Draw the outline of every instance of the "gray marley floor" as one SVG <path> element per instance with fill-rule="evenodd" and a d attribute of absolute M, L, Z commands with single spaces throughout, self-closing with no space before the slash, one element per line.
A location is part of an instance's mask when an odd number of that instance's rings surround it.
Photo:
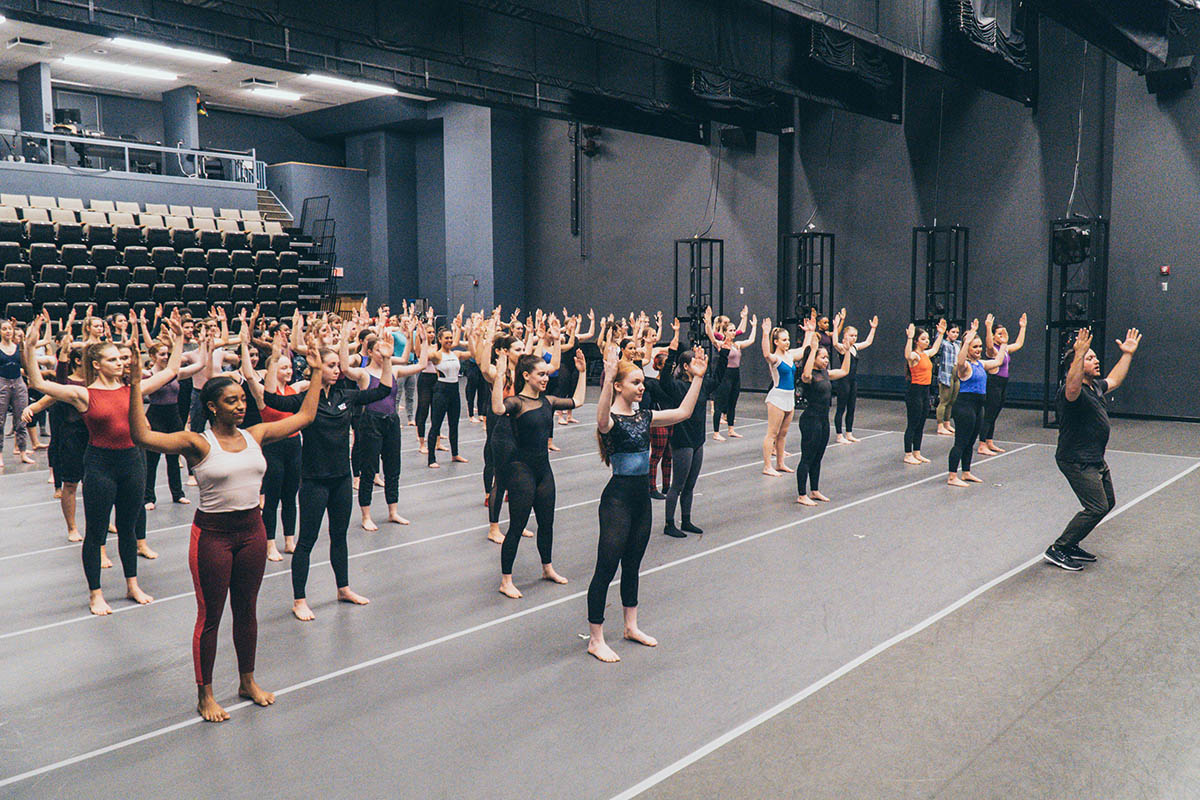
<path fill-rule="evenodd" d="M 620 642 L 621 664 L 605 666 L 584 655 L 585 589 L 594 564 L 597 500 L 608 473 L 595 454 L 593 426 L 558 428 L 555 566 L 572 580 L 566 587 L 540 582 L 534 542 L 523 541 L 515 574 L 526 598 L 513 602 L 496 593 L 499 548 L 484 539 L 479 427 L 463 424 L 465 463 L 426 471 L 409 438 L 400 508 L 415 524 L 368 534 L 351 523 L 351 584 L 373 600 L 363 609 L 336 605 L 324 538 L 318 543 L 308 592 L 318 620 L 305 626 L 291 618 L 287 562 L 268 565 L 259 605 L 258 679 L 281 696 L 269 710 L 236 705 L 236 670 L 226 620 L 216 666 L 218 697 L 234 710 L 230 723 L 208 726 L 195 718 L 190 643 L 195 607 L 185 555 L 191 508 L 162 504 L 149 516 L 150 538 L 161 558 L 139 565 L 143 584 L 158 600 L 146 608 L 119 599 L 107 620 L 87 615 L 77 545 L 68 545 L 42 470 L 8 467 L 0 488 L 0 797 L 244 797 L 277 796 L 603 798 L 638 788 L 647 797 L 1187 797 L 1199 795 L 1196 605 L 1196 437 L 1189 425 L 1116 421 L 1110 459 L 1120 504 L 1139 499 L 1088 540 L 1102 561 L 1078 575 L 1029 562 L 1077 509 L 1034 413 L 1006 410 L 997 429 L 1010 452 L 976 465 L 985 485 L 955 491 L 942 484 L 949 439 L 926 434 L 927 467 L 900 465 L 903 405 L 872 400 L 859 404 L 860 444 L 829 449 L 821 487 L 834 501 L 813 510 L 795 506 L 795 482 L 759 474 L 762 396 L 743 396 L 743 440 L 708 444 L 694 517 L 707 533 L 677 541 L 660 535 L 662 506 L 643 568 L 641 622 L 662 644 L 654 650 Z M 910 636 L 897 638 L 1009 571 L 1012 576 Z M 896 643 L 815 691 L 805 691 L 894 637 Z M 609 589 L 609 636 L 619 637 L 619 597 Z M 119 566 L 103 575 L 110 601 L 121 597 Z M 779 712 L 756 726 L 744 725 L 772 708 Z"/>

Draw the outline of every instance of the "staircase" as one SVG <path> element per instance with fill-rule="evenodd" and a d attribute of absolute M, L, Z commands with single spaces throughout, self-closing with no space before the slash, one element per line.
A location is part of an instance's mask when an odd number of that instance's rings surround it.
<path fill-rule="evenodd" d="M 259 188 L 257 192 L 257 207 L 264 220 L 278 221 L 286 228 L 294 225 L 294 218 L 271 190 Z"/>
<path fill-rule="evenodd" d="M 334 311 L 337 304 L 337 287 L 335 222 L 328 214 L 329 200 L 328 196 L 305 198 L 299 225 L 289 224 L 288 230 L 292 235 L 292 246 L 300 255 L 300 292 L 298 306 L 301 311 Z"/>

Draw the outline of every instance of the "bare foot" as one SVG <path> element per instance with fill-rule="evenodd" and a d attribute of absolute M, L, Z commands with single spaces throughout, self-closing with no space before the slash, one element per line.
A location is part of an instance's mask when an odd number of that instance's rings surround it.
<path fill-rule="evenodd" d="M 579 424 L 579 420 L 575 418 L 572 416 L 567 419 L 568 424 Z"/>
<path fill-rule="evenodd" d="M 194 476 L 195 475 L 189 475 L 185 485 L 192 486 L 198 486 L 198 484 Z"/>
<path fill-rule="evenodd" d="M 267 547 L 267 560 L 274 562 L 279 562 L 283 560 L 283 557 L 278 550 L 274 541 L 270 540 L 269 539 Z"/>
<path fill-rule="evenodd" d="M 275 703 L 275 695 L 261 688 L 249 674 L 241 679 L 238 694 L 242 697 L 251 701 L 257 705 L 262 706 L 267 706 Z"/>
<path fill-rule="evenodd" d="M 530 529 L 526 529 L 522 531 L 522 536 L 525 538 L 532 538 L 535 536 L 534 532 L 529 530 Z"/>
<path fill-rule="evenodd" d="M 903 459 L 903 463 L 911 465 L 920 465 L 922 462 L 918 459 L 910 454 L 906 454 Z"/>
<path fill-rule="evenodd" d="M 107 556 L 106 548 L 102 547 L 101 552 L 101 569 L 110 569 L 113 567 L 113 563 L 111 559 Z"/>
<path fill-rule="evenodd" d="M 311 621 L 315 619 L 315 615 L 307 603 L 305 599 L 298 599 L 294 601 L 292 610 L 295 617 L 301 621 Z"/>
<path fill-rule="evenodd" d="M 961 479 L 956 475 L 951 475 L 946 483 L 950 486 L 964 488 L 969 485 Z"/>
<path fill-rule="evenodd" d="M 452 462 L 461 463 L 469 463 L 468 459 L 460 455 L 457 455 L 452 457 Z M 550 448 L 553 449 L 558 449 L 556 448 Z"/>
<path fill-rule="evenodd" d="M 436 469 L 440 468 L 440 464 L 437 463 L 437 462 L 433 462 L 428 464 L 428 468 L 432 469 Z"/>
<path fill-rule="evenodd" d="M 785 464 L 776 464 L 776 468 L 779 472 L 784 473 L 793 473 L 796 471 L 794 469 L 789 467 Z"/>
<path fill-rule="evenodd" d="M 650 647 L 656 647 L 658 643 L 656 639 L 646 634 L 639 629 L 635 628 L 631 629 L 627 628 L 624 633 L 624 638 L 631 641 Z"/>
<path fill-rule="evenodd" d="M 714 432 L 712 436 L 714 441 L 722 442 L 727 440 L 718 432 Z"/>
<path fill-rule="evenodd" d="M 439 451 L 448 451 L 450 450 L 449 446 L 445 443 L 439 438 L 436 449 Z"/>
<path fill-rule="evenodd" d="M 766 467 L 762 470 L 762 474 L 767 475 L 773 477 L 780 477 L 781 473 L 771 467 Z"/>
<path fill-rule="evenodd" d="M 602 640 L 597 641 L 594 638 L 589 640 L 587 652 L 599 660 L 606 663 L 615 663 L 620 661 L 619 656 Z"/>
<path fill-rule="evenodd" d="M 919 454 L 915 454 L 915 457 L 922 463 L 931 463 L 931 460 Z"/>
<path fill-rule="evenodd" d="M 815 506 L 818 504 L 816 502 L 805 495 L 799 495 L 796 502 L 799 504 L 807 506 Z"/>
<path fill-rule="evenodd" d="M 154 510 L 156 507 L 155 503 L 150 502 L 152 503 L 145 503 L 145 510 L 150 511 Z"/>
<path fill-rule="evenodd" d="M 944 436 L 954 436 L 953 432 L 947 428 L 943 427 L 939 427 L 936 432 L 937 435 Z"/>
<path fill-rule="evenodd" d="M 92 614 L 100 616 L 112 614 L 112 609 L 104 598 L 100 590 L 90 591 L 89 600 L 89 609 Z"/>
<path fill-rule="evenodd" d="M 380 475 L 376 475 L 373 482 L 375 486 L 382 487 L 385 485 L 384 478 Z"/>
<path fill-rule="evenodd" d="M 208 722 L 220 723 L 228 720 L 230 716 L 228 712 L 216 702 L 211 693 L 211 688 L 209 687 L 208 692 L 198 701 L 197 710 L 201 717 Z"/>
<path fill-rule="evenodd" d="M 137 550 L 138 556 L 151 560 L 156 559 L 158 556 L 157 552 L 150 548 L 146 541 L 147 540 L 139 540 L 137 544 Z"/>
<path fill-rule="evenodd" d="M 352 483 L 353 488 L 356 492 L 358 490 L 360 481 L 358 477 L 354 477 Z"/>
<path fill-rule="evenodd" d="M 361 521 L 361 526 L 364 530 L 372 532 L 379 530 L 378 525 L 374 522 L 370 516 L 364 516 Z"/>
<path fill-rule="evenodd" d="M 560 418 L 557 424 L 564 426 L 569 424 L 569 422 L 564 418 Z"/>
<path fill-rule="evenodd" d="M 427 446 L 423 444 L 419 446 L 419 453 L 425 455 L 429 454 L 428 453 Z"/>
<path fill-rule="evenodd" d="M 520 599 L 524 596 L 515 586 L 512 581 L 511 576 L 502 576 L 502 580 L 499 589 L 500 593 L 511 599 Z"/>
<path fill-rule="evenodd" d="M 338 601 L 358 605 L 364 605 L 369 604 L 370 600 L 353 591 L 348 587 L 338 588 L 337 597 Z"/>
<path fill-rule="evenodd" d="M 558 584 L 567 584 L 569 580 L 557 573 L 551 565 L 543 565 L 543 579 Z"/>
<path fill-rule="evenodd" d="M 812 490 L 809 494 L 809 498 L 822 502 L 830 502 L 829 498 L 816 490 Z"/>
<path fill-rule="evenodd" d="M 842 434 L 837 434 L 836 439 L 836 444 L 844 444 L 849 443 L 845 436 Z"/>
<path fill-rule="evenodd" d="M 154 598 L 142 590 L 135 582 L 127 586 L 127 598 L 135 601 L 140 604 L 150 604 Z"/>
<path fill-rule="evenodd" d="M 856 443 L 862 440 L 848 432 L 846 436 L 847 441 L 851 443 Z"/>
<path fill-rule="evenodd" d="M 389 523 L 404 525 L 409 525 L 410 521 L 397 513 L 390 513 L 387 519 Z"/>
<path fill-rule="evenodd" d="M 117 533 L 117 529 L 114 523 L 110 522 L 108 526 L 108 533 L 112 534 Z"/>
<path fill-rule="evenodd" d="M 67 541 L 70 542 L 79 542 L 83 541 L 83 538 L 76 527 L 68 530 Z"/>
<path fill-rule="evenodd" d="M 54 499 L 61 499 L 62 495 L 62 488 L 57 488 L 59 489 L 55 489 L 53 495 Z"/>
<path fill-rule="evenodd" d="M 1004 448 L 1002 448 L 991 442 L 989 442 L 988 447 L 992 450 L 998 453 L 1006 452 Z"/>
<path fill-rule="evenodd" d="M 191 504 L 190 499 L 185 496 L 181 496 L 181 497 L 173 501 L 174 503 L 181 504 Z"/>
<path fill-rule="evenodd" d="M 552 443 L 548 443 L 548 450 L 552 452 L 560 452 L 561 448 L 551 442 Z"/>
<path fill-rule="evenodd" d="M 28 464 L 32 464 L 36 463 L 31 451 L 27 451 L 21 454 L 21 459 L 22 463 Z"/>
<path fill-rule="evenodd" d="M 294 553 L 295 549 L 295 536 L 284 536 L 284 552 L 289 554 Z"/>
<path fill-rule="evenodd" d="M 501 531 L 498 523 L 489 523 L 489 530 L 487 538 L 490 541 L 497 544 L 502 544 L 504 539 L 503 533 Z"/>
<path fill-rule="evenodd" d="M 739 433 L 738 433 L 731 428 L 727 432 L 727 436 L 730 438 L 735 438 L 739 439 L 744 437 Z"/>
<path fill-rule="evenodd" d="M 982 483 L 983 481 L 975 476 L 969 471 L 962 474 L 962 479 L 965 481 L 975 483 Z"/>
<path fill-rule="evenodd" d="M 992 456 L 997 454 L 996 452 L 982 445 L 977 448 L 977 454 L 988 456 Z"/>

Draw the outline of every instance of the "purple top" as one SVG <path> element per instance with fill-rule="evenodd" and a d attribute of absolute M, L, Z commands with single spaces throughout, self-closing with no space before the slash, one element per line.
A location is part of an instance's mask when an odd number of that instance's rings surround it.
<path fill-rule="evenodd" d="M 996 374 L 998 377 L 1009 378 L 1009 368 L 1011 357 L 1006 353 L 1003 361 Z"/>
<path fill-rule="evenodd" d="M 735 345 L 728 351 L 727 369 L 736 369 L 740 367 L 741 349 Z M 724 341 L 725 337 L 723 333 L 717 333 L 713 336 L 719 341 Z M 733 336 L 741 335 L 744 332 L 738 329 Z"/>
<path fill-rule="evenodd" d="M 178 404 L 180 390 L 180 385 L 178 379 L 173 379 L 156 391 L 147 395 L 146 399 L 149 405 L 162 406 Z"/>
<path fill-rule="evenodd" d="M 397 413 L 398 390 L 401 383 L 394 378 L 390 393 L 387 397 L 375 401 L 366 405 L 365 410 L 385 415 Z M 381 380 L 373 375 L 369 375 L 369 390 L 381 385 Z"/>

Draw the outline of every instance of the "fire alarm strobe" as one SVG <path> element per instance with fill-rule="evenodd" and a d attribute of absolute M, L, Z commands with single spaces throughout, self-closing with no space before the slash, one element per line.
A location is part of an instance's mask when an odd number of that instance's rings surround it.
<path fill-rule="evenodd" d="M 1163 292 L 1167 291 L 1171 268 L 1169 265 L 1163 265 L 1159 267 L 1159 271 L 1160 285 Z"/>

